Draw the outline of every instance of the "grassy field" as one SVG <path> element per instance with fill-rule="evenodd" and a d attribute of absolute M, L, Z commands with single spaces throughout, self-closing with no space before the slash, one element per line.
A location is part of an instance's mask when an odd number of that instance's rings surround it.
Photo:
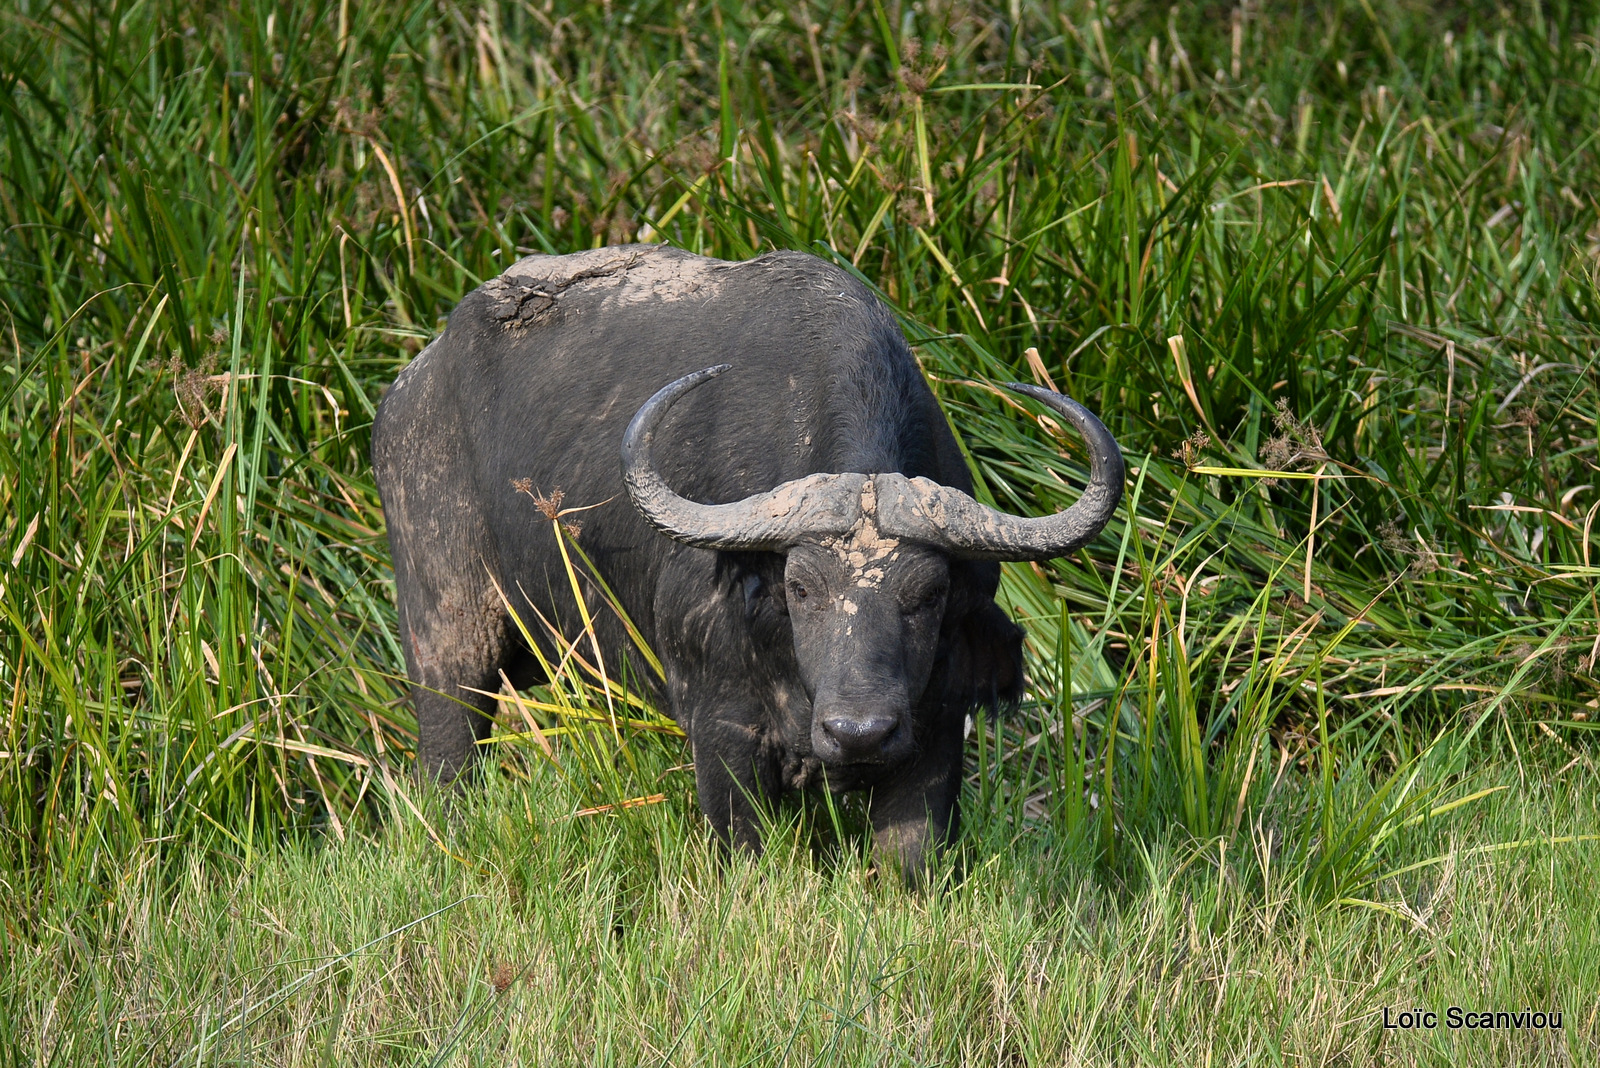
<path fill-rule="evenodd" d="M 415 822 L 386 828 L 379 842 L 281 848 L 246 862 L 196 856 L 165 874 L 152 863 L 130 867 L 95 917 L 73 917 L 13 958 L 10 996 L 21 997 L 15 1059 L 71 1064 L 790 1064 L 809 1065 L 1279 1063 L 1484 1065 L 1594 1063 L 1599 862 L 1593 851 L 1534 849 L 1455 861 L 1382 887 L 1397 913 L 1329 909 L 1303 890 L 1292 866 L 1268 862 L 1264 832 L 1200 849 L 1177 833 L 1143 841 L 1125 874 L 1107 878 L 1043 828 L 1020 835 L 994 812 L 981 814 L 960 889 L 916 898 L 875 875 L 855 851 L 809 850 L 803 818 L 789 812 L 772 853 L 721 872 L 707 847 L 685 774 L 665 802 L 632 819 L 571 819 L 571 794 L 496 784 L 450 832 L 466 864 L 442 854 Z M 1453 836 L 1419 833 L 1394 855 L 1411 861 L 1472 840 L 1518 841 L 1593 828 L 1598 815 L 1593 781 L 1535 787 Z M 1562 1031 L 1448 1031 L 1446 1006 L 1478 1009 L 1561 1007 Z M 1380 1014 L 1422 1006 L 1441 1013 L 1436 1032 L 1384 1031 Z"/>
<path fill-rule="evenodd" d="M 1595 741 L 1600 618 L 1590 546 L 1600 495 L 1600 8 L 1592 4 L 1156 6 L 1065 3 L 648 4 L 53 3 L 10 0 L 0 18 L 0 1065 L 103 1063 L 1504 1063 L 1600 1062 L 1600 852 Z M 1019 709 L 973 731 L 960 886 L 913 898 L 872 871 L 855 806 L 784 808 L 767 858 L 722 869 L 704 841 L 682 743 L 635 694 L 626 731 L 596 724 L 606 682 L 578 671 L 505 702 L 490 784 L 443 809 L 407 778 L 413 737 L 368 446 L 375 401 L 463 293 L 522 254 L 648 239 L 728 258 L 802 248 L 857 272 L 897 309 L 989 501 L 1028 514 L 1061 507 L 1084 478 L 1081 445 L 989 385 L 1018 378 L 1053 384 L 1099 410 L 1130 459 L 1128 504 L 1099 540 L 1069 560 L 1007 568 L 1000 598 L 1028 628 L 1029 694 Z M 1382 1027 L 1384 1008 L 1562 1011 L 1561 1030 L 1400 1032 Z"/>

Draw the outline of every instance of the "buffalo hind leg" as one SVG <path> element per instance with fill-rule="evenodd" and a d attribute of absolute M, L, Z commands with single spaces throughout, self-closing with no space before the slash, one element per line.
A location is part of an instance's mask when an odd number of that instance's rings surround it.
<path fill-rule="evenodd" d="M 419 736 L 417 769 L 419 777 L 447 785 L 470 778 L 478 762 L 482 741 L 490 736 L 496 701 L 492 694 L 500 688 L 500 671 L 514 668 L 515 650 L 508 635 L 503 608 L 491 590 L 464 594 L 448 589 L 441 595 L 411 585 L 409 598 L 402 598 L 401 633 L 407 658 Z"/>
<path fill-rule="evenodd" d="M 479 743 L 490 736 L 494 700 L 475 694 L 463 694 L 458 700 L 422 687 L 413 686 L 413 693 L 419 732 L 418 768 L 421 774 L 430 780 L 447 785 L 462 781 L 476 771 Z"/>
<path fill-rule="evenodd" d="M 498 691 L 500 670 L 511 670 L 516 657 L 506 611 L 489 573 L 493 570 L 484 554 L 491 543 L 487 523 L 459 469 L 463 454 L 458 427 L 447 418 L 437 435 L 423 432 L 435 420 L 383 419 L 381 413 L 373 448 L 374 470 L 381 489 L 394 570 L 401 641 L 407 663 L 419 733 L 417 776 L 444 784 L 454 783 L 473 769 L 481 741 L 489 736 L 496 701 L 474 690 Z"/>

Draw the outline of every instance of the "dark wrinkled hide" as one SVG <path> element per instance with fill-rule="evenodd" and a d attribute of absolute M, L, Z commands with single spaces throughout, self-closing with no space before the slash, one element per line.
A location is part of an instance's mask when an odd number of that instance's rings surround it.
<path fill-rule="evenodd" d="M 576 635 L 578 617 L 549 523 L 512 481 L 526 478 L 540 494 L 565 493 L 564 507 L 600 505 L 579 515 L 582 543 L 666 667 L 667 683 L 656 696 L 690 735 L 702 809 L 723 840 L 759 849 L 755 801 L 809 785 L 871 790 L 871 814 L 881 845 L 899 853 L 911 874 L 921 868 L 925 848 L 954 836 L 965 715 L 976 703 L 1015 698 L 1021 685 L 1020 631 L 994 603 L 998 564 L 955 560 L 913 544 L 896 545 L 870 584 L 851 572 L 837 545 L 800 544 L 786 554 L 712 551 L 679 544 L 654 531 L 631 505 L 619 472 L 618 445 L 632 415 L 659 387 L 692 371 L 725 361 L 733 370 L 686 396 L 668 413 L 655 450 L 657 467 L 676 492 L 699 503 L 731 502 L 814 472 L 900 472 L 971 492 L 963 458 L 894 321 L 880 303 L 848 275 L 808 255 L 781 252 L 743 263 L 723 263 L 664 247 L 639 246 L 525 260 L 464 298 L 441 336 L 402 372 L 383 400 L 374 431 L 373 457 L 393 550 L 401 628 L 419 723 L 421 767 L 443 781 L 457 778 L 488 731 L 492 700 L 470 690 L 497 690 L 503 669 L 519 687 L 538 681 L 490 579 L 495 578 L 533 629 L 539 627 L 525 600 Z M 621 627 L 602 612 L 599 625 L 609 668 L 631 655 Z M 642 664 L 630 658 L 633 679 L 655 683 Z"/>

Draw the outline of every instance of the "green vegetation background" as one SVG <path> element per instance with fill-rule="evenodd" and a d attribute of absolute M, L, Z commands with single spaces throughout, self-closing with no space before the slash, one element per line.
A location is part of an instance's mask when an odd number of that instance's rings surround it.
<path fill-rule="evenodd" d="M 1589 544 L 1600 499 L 1600 8 L 1584 3 L 1233 5 L 891 2 L 751 8 L 729 4 L 8 2 L 0 12 L 0 1045 L 0 1063 L 1048 1063 L 1085 1062 L 1594 1063 L 1600 1057 L 1594 721 L 1600 616 Z M 973 733 L 961 886 L 915 899 L 875 875 L 853 808 L 784 808 L 767 858 L 721 870 L 704 845 L 681 743 L 637 695 L 576 668 L 507 704 L 490 783 L 445 813 L 406 778 L 413 737 L 368 444 L 373 405 L 462 294 L 521 255 L 645 239 L 730 259 L 800 248 L 857 271 L 896 308 L 991 500 L 1021 513 L 1060 508 L 1083 479 L 1078 441 L 989 385 L 1016 378 L 1052 383 L 1100 411 L 1130 457 L 1129 504 L 1095 545 L 1045 568 L 1008 567 L 1001 598 L 1029 628 L 1030 700 Z M 1380 1027 L 1382 1006 L 1563 1009 L 1559 1032 L 1400 1034 Z M 531 536 L 561 536 L 529 503 Z M 629 724 L 593 718 L 622 701 Z"/>

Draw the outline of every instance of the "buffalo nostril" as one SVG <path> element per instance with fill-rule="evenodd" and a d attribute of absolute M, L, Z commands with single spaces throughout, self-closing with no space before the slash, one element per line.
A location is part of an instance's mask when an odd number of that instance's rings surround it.
<path fill-rule="evenodd" d="M 898 717 L 891 714 L 868 714 L 860 716 L 837 715 L 824 717 L 821 724 L 827 733 L 845 752 L 866 753 L 876 751 L 892 735 L 898 724 Z"/>

